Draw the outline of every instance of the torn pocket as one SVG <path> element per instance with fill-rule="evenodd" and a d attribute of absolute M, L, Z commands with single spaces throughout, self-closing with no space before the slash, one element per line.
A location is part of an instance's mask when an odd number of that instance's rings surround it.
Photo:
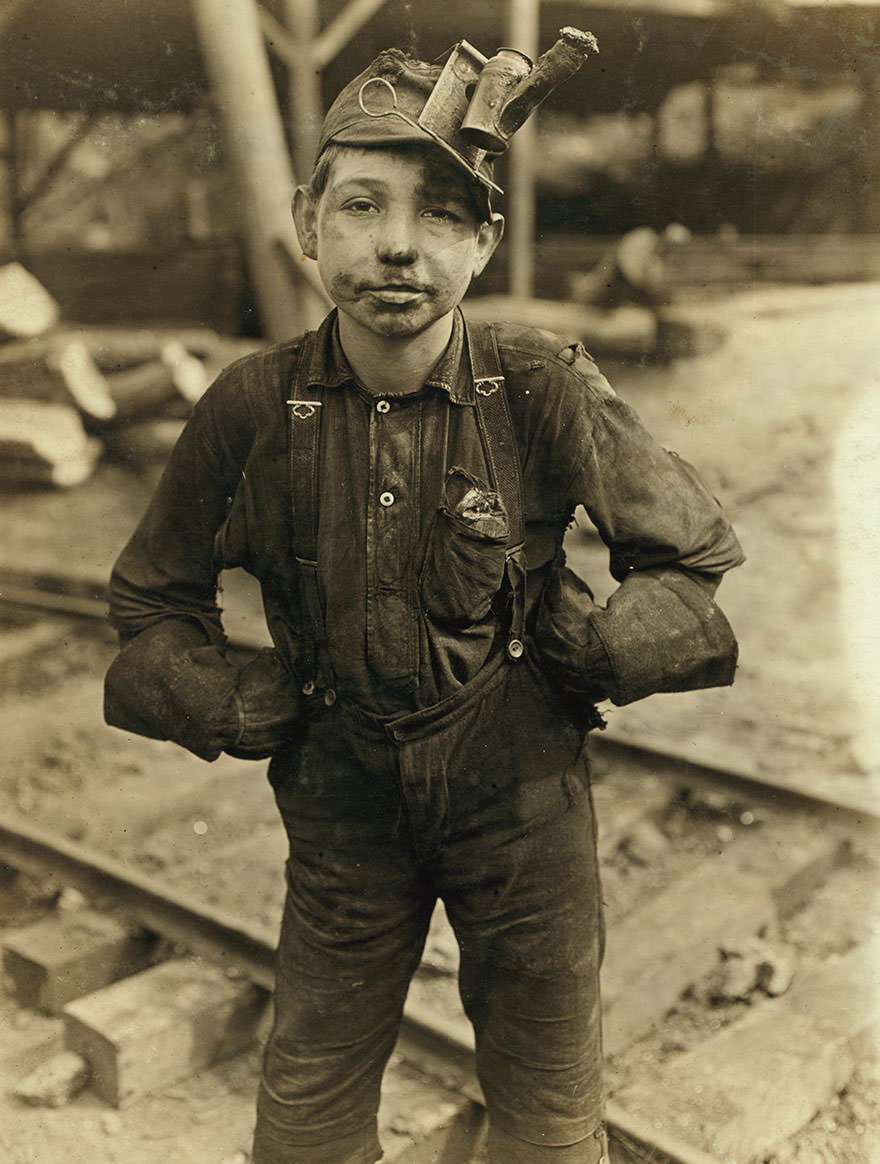
<path fill-rule="evenodd" d="M 430 532 L 421 582 L 421 592 L 424 608 L 432 619 L 450 624 L 469 625 L 482 621 L 489 615 L 492 603 L 503 582 L 509 530 L 508 516 L 500 496 L 461 468 L 453 467 L 447 475 L 443 501 L 437 512 Z"/>

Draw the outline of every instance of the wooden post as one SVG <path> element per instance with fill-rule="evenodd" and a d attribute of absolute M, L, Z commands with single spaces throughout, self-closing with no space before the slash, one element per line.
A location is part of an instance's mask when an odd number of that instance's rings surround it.
<path fill-rule="evenodd" d="M 288 239 L 291 247 L 295 246 L 290 204 L 295 182 L 254 0 L 192 0 L 195 22 L 215 100 L 221 115 L 225 144 L 241 199 L 245 242 L 264 333 L 270 339 L 285 339 L 318 321 L 319 303 L 326 303 L 316 273 L 305 261 L 302 265 L 304 280 L 295 288 L 278 250 L 278 240 Z M 314 287 L 318 297 L 308 292 L 306 280 Z"/>
<path fill-rule="evenodd" d="M 6 172 L 0 180 L 0 196 L 3 204 L 0 208 L 0 262 L 6 262 L 15 255 L 15 167 L 13 121 L 14 113 L 0 110 L 0 163 Z"/>
<path fill-rule="evenodd" d="M 880 114 L 880 73 L 872 68 L 864 71 L 859 79 L 863 97 L 863 113 L 861 123 L 861 141 L 865 170 L 864 196 L 861 201 L 857 230 L 873 233 L 880 231 L 880 158 L 877 153 L 880 148 L 880 124 L 877 119 Z"/>
<path fill-rule="evenodd" d="M 531 297 L 534 292 L 534 271 L 536 176 L 535 167 L 537 152 L 537 126 L 533 115 L 512 138 L 510 149 L 508 206 L 509 210 L 508 236 L 509 244 L 509 294 L 520 297 Z M 509 0 L 508 23 L 508 43 L 536 60 L 539 54 L 540 20 L 541 0 Z"/>
<path fill-rule="evenodd" d="M 289 74 L 289 124 L 294 166 L 302 181 L 307 179 L 313 164 L 323 110 L 319 68 L 314 56 L 313 47 L 320 30 L 318 0 L 285 0 L 285 17 L 288 30 L 294 40 L 297 51 L 288 62 Z"/>
<path fill-rule="evenodd" d="M 5 155 L 7 171 L 8 247 L 4 249 L 3 258 L 17 259 L 21 251 L 22 239 L 22 221 L 18 210 L 21 194 L 21 149 L 20 112 L 12 108 L 6 115 L 6 125 L 7 141 Z"/>

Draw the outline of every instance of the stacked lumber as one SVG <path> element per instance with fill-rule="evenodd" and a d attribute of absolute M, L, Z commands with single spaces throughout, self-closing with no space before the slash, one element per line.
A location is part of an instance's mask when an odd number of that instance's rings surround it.
<path fill-rule="evenodd" d="M 0 398 L 42 400 L 66 406 L 92 420 L 105 421 L 113 418 L 116 408 L 105 379 L 92 358 L 87 346 L 79 339 L 53 337 L 44 343 L 21 341 L 0 345 Z"/>
<path fill-rule="evenodd" d="M 85 328 L 60 325 L 58 307 L 37 280 L 15 262 L 0 268 L 0 486 L 7 488 L 41 486 L 72 487 L 89 478 L 105 451 L 121 451 L 128 460 L 167 454 L 182 422 L 220 368 L 258 345 L 224 338 L 206 329 Z"/>
<path fill-rule="evenodd" d="M 103 451 L 102 441 L 86 432 L 77 411 L 67 405 L 44 401 L 7 398 L 0 402 L 0 484 L 7 486 L 42 486 L 69 487 L 78 485 L 90 477 Z"/>
<path fill-rule="evenodd" d="M 14 262 L 0 267 L 0 340 L 37 336 L 46 332 L 58 322 L 60 312 L 57 304 L 49 293 L 42 286 L 21 264 Z"/>

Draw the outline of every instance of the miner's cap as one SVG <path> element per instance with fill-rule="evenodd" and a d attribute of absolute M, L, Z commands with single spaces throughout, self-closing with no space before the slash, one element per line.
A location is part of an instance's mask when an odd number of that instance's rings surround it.
<path fill-rule="evenodd" d="M 554 88 L 577 72 L 590 54 L 599 51 L 594 35 L 568 26 L 559 30 L 559 40 L 534 63 L 517 49 L 501 48 L 490 60 L 463 39 L 450 50 L 443 65 L 416 60 L 398 49 L 387 49 L 341 91 L 324 118 L 318 149 L 318 157 L 332 142 L 363 147 L 401 145 L 407 143 L 431 144 L 441 149 L 470 178 L 484 219 L 491 220 L 490 193 L 502 192 L 493 179 L 493 160 L 507 149 L 510 138 Z"/>
<path fill-rule="evenodd" d="M 457 129 L 467 105 L 466 86 L 475 82 L 484 58 L 474 50 L 473 77 L 468 75 L 468 45 L 462 54 L 461 45 L 452 50 L 461 56 L 460 83 L 452 87 L 461 91 L 452 95 L 463 108 L 447 112 L 443 117 L 432 116 L 432 99 L 444 66 L 414 59 L 398 49 L 386 49 L 367 68 L 344 87 L 330 107 L 323 121 L 317 152 L 318 158 L 330 144 L 370 147 L 428 144 L 439 148 L 471 181 L 480 211 L 486 220 L 491 219 L 490 192 L 502 192 L 493 179 L 493 157 L 465 140 Z"/>

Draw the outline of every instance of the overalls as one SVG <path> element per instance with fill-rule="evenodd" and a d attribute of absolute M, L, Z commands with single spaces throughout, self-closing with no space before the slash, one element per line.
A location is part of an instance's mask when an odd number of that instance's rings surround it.
<path fill-rule="evenodd" d="M 477 1069 L 490 1117 L 489 1157 L 493 1164 L 596 1164 L 602 1157 L 601 1051 L 598 980 L 602 939 L 595 830 L 583 733 L 537 665 L 525 631 L 520 482 L 501 369 L 491 330 L 469 328 L 470 355 L 486 462 L 508 512 L 506 635 L 479 674 L 440 703 L 396 718 L 374 716 L 334 694 L 332 667 L 325 648 L 316 566 L 320 393 L 297 376 L 290 406 L 293 538 L 311 630 L 305 649 L 304 692 L 310 707 L 295 738 L 272 758 L 269 772 L 290 845 L 275 997 L 275 1025 L 267 1044 L 252 1164 L 370 1164 L 381 1156 L 376 1123 L 382 1074 L 396 1041 L 408 984 L 419 962 L 436 899 L 441 897 L 461 948 L 460 991 L 465 1010 L 475 1028 Z"/>

